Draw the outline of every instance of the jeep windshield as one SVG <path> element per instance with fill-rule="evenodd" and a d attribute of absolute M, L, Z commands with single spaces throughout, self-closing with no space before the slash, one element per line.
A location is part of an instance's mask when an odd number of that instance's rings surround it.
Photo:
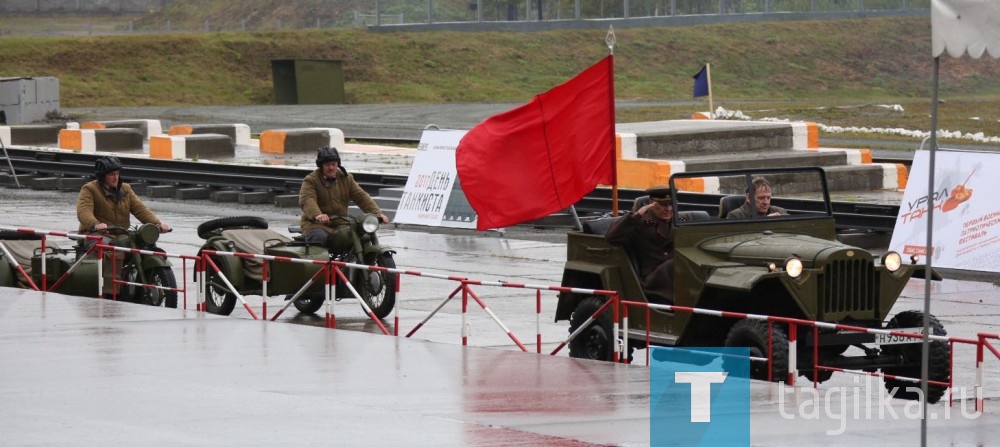
<path fill-rule="evenodd" d="M 679 173 L 671 176 L 670 182 L 675 208 L 677 226 L 713 224 L 759 223 L 771 219 L 785 221 L 833 217 L 825 173 L 821 167 L 798 168 L 744 169 Z"/>

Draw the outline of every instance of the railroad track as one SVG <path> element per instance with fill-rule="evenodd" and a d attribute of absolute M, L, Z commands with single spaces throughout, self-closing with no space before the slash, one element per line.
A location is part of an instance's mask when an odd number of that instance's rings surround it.
<path fill-rule="evenodd" d="M 201 187 L 220 190 L 264 191 L 280 195 L 297 194 L 303 178 L 312 169 L 305 167 L 266 166 L 239 165 L 142 158 L 130 158 L 123 176 L 130 183 L 146 182 L 150 185 L 168 185 L 186 188 Z M 58 152 L 7 148 L 11 162 L 19 175 L 32 174 L 49 177 L 91 177 L 97 155 L 71 152 Z M 838 229 L 880 233 L 892 233 L 899 206 L 851 202 L 834 202 L 833 207 Z M 404 175 L 352 172 L 359 184 L 370 194 L 377 196 L 383 188 L 403 188 L 408 178 Z M 599 215 L 612 209 L 611 189 L 598 188 L 579 201 L 575 206 L 580 216 Z M 707 210 L 713 215 L 722 195 L 714 194 L 681 193 L 678 198 L 682 202 Z M 780 199 L 774 203 L 793 211 L 821 211 L 822 204 L 815 201 Z M 645 194 L 642 190 L 620 189 L 618 195 L 619 209 L 629 209 L 634 199 Z"/>

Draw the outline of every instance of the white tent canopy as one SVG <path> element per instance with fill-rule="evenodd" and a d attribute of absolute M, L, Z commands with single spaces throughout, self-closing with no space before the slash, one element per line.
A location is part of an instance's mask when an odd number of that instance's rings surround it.
<path fill-rule="evenodd" d="M 966 51 L 972 58 L 979 59 L 986 50 L 994 58 L 1000 58 L 1000 1 L 994 0 L 932 0 L 931 10 L 932 42 L 933 57 L 938 57 L 945 51 L 954 58 L 960 58 Z"/>

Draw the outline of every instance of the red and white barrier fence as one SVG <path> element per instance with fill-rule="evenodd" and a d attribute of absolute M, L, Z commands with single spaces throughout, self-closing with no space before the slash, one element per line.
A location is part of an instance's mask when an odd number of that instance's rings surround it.
<path fill-rule="evenodd" d="M 651 309 L 679 312 L 730 318 L 759 320 L 768 322 L 769 333 L 767 358 L 751 358 L 751 361 L 766 361 L 768 366 L 768 380 L 773 380 L 773 341 L 772 336 L 774 323 L 787 324 L 789 329 L 788 338 L 788 373 L 785 383 L 794 386 L 798 374 L 797 351 L 798 326 L 811 327 L 813 331 L 813 349 L 812 358 L 813 386 L 817 387 L 819 371 L 824 370 L 884 377 L 897 380 L 920 384 L 923 379 L 875 372 L 862 371 L 819 365 L 819 329 L 825 329 L 919 339 L 923 339 L 923 334 L 814 321 L 791 318 L 694 308 L 682 306 L 658 304 L 621 300 L 620 304 L 623 310 L 623 329 L 620 335 L 624 342 L 624 352 L 628 352 L 628 308 L 632 306 L 646 308 L 646 345 L 650 345 L 649 317 Z M 994 334 L 979 333 L 977 340 L 965 338 L 934 335 L 927 335 L 929 340 L 945 342 L 949 343 L 949 382 L 927 380 L 927 383 L 952 388 L 954 384 L 954 345 L 959 344 L 975 345 L 977 350 L 975 388 L 976 392 L 976 411 L 983 411 L 983 400 L 982 395 L 983 383 L 982 364 L 984 360 L 984 350 L 988 349 L 1000 360 L 1000 351 L 989 342 L 990 339 L 1000 340 L 1000 335 Z M 952 405 L 952 397 L 949 393 L 949 405 Z M 649 350 L 645 363 L 649 364 Z M 601 312 L 603 308 L 595 312 L 595 316 Z"/>

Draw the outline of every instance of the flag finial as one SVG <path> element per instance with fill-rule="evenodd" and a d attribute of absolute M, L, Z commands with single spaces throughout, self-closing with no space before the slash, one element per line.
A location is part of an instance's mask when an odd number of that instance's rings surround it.
<path fill-rule="evenodd" d="M 612 26 L 609 25 L 609 29 L 606 38 L 606 43 L 609 50 L 609 54 L 613 55 L 613 51 L 616 41 L 616 37 Z"/>

